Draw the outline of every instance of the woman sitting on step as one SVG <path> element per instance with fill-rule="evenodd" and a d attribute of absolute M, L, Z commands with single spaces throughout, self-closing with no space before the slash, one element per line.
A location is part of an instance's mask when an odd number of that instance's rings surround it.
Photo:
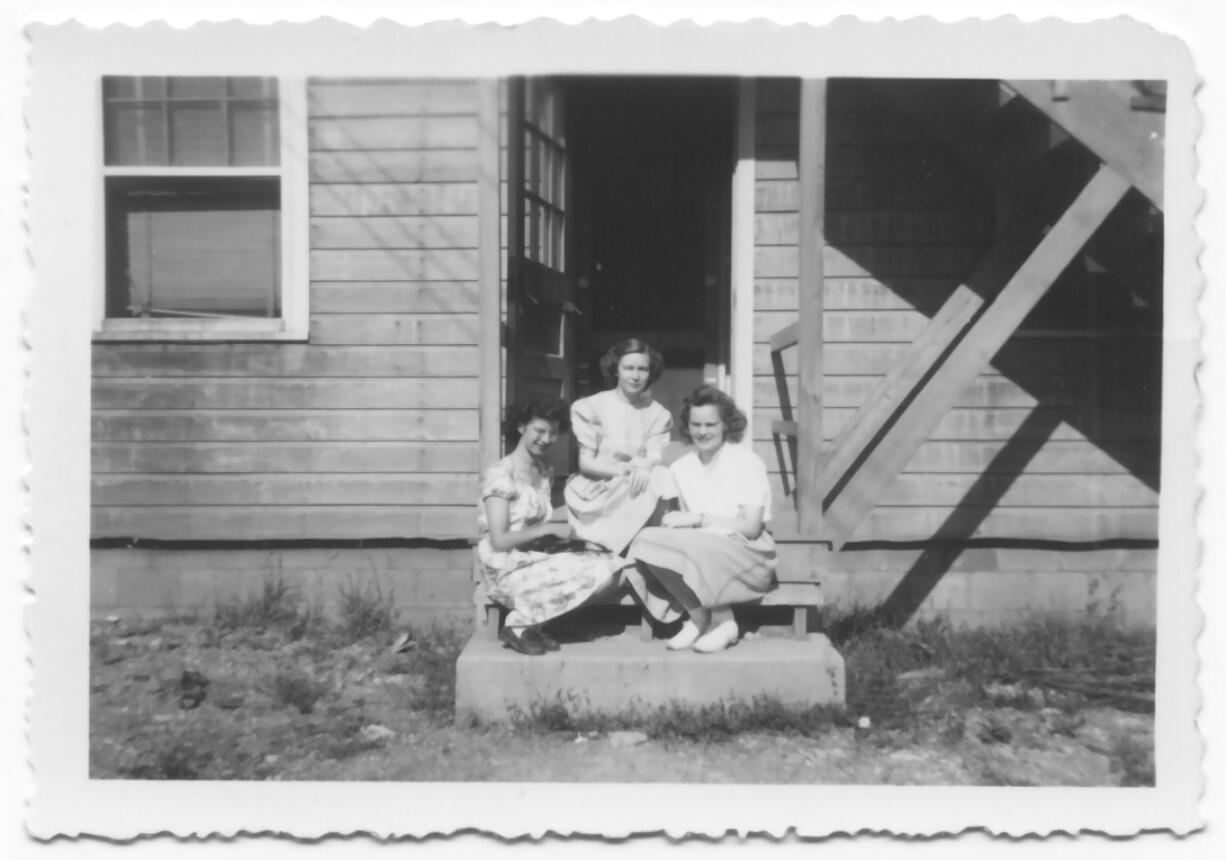
<path fill-rule="evenodd" d="M 643 529 L 632 543 L 628 554 L 639 562 L 639 572 L 630 578 L 648 613 L 664 623 L 685 615 L 681 630 L 666 645 L 671 650 L 691 649 L 706 653 L 721 651 L 737 641 L 740 634 L 730 606 L 762 598 L 775 584 L 776 555 L 773 539 L 766 527 L 771 511 L 771 495 L 765 464 L 750 448 L 740 445 L 748 422 L 731 397 L 711 385 L 702 385 L 686 399 L 680 417 L 682 438 L 695 449 L 671 465 L 683 509 L 664 514 L 663 526 Z"/>
<path fill-rule="evenodd" d="M 604 547 L 615 553 L 623 553 L 639 530 L 650 522 L 658 524 L 660 515 L 677 494 L 669 473 L 662 463 L 672 427 L 671 413 L 652 398 L 651 388 L 663 371 L 663 357 L 642 340 L 631 338 L 615 344 L 600 361 L 601 372 L 613 388 L 576 401 L 571 408 L 573 431 L 579 446 L 579 471 L 570 477 L 564 489 L 570 524 L 578 538 Z"/>
<path fill-rule="evenodd" d="M 567 429 L 567 404 L 534 398 L 511 408 L 503 431 L 514 450 L 488 470 L 483 481 L 478 521 L 481 538 L 477 547 L 488 597 L 510 610 L 498 637 L 509 647 L 523 654 L 538 655 L 560 647 L 541 625 L 618 586 L 618 572 L 628 561 L 607 552 L 584 549 L 565 520 L 552 517 L 551 496 L 552 469 L 545 458 L 554 443 Z"/>

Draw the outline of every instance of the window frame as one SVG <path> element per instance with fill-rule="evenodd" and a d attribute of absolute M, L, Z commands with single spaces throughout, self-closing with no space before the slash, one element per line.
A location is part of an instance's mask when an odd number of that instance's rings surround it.
<path fill-rule="evenodd" d="M 233 167 L 107 166 L 105 162 L 104 104 L 101 75 L 96 81 L 94 118 L 97 226 L 95 273 L 94 341 L 306 341 L 309 334 L 309 204 L 307 95 L 305 78 L 277 75 L 280 166 Z M 106 206 L 106 179 L 115 176 L 152 177 L 208 177 L 279 176 L 281 237 L 280 246 L 280 315 L 276 317 L 228 318 L 128 318 L 107 316 Z"/>

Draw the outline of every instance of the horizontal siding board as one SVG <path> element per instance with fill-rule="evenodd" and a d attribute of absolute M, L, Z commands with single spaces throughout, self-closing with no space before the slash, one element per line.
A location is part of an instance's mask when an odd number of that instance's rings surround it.
<path fill-rule="evenodd" d="M 477 186 L 475 181 L 464 182 L 406 183 L 387 183 L 375 182 L 344 184 L 313 183 L 310 190 L 310 215 L 323 217 L 340 216 L 365 217 L 477 215 Z"/>
<path fill-rule="evenodd" d="M 1082 408 L 1099 406 L 1123 409 L 1144 404 L 1125 398 L 1130 382 L 1126 377 L 1110 380 L 1072 379 L 1054 373 L 1054 375 L 1010 378 L 997 375 L 981 375 L 962 388 L 954 405 L 963 408 L 1019 408 L 1039 405 Z M 827 376 L 822 387 L 824 405 L 837 408 L 858 407 L 865 402 L 880 381 L 879 376 Z M 758 377 L 755 381 L 755 401 L 767 405 L 779 404 L 774 390 L 774 381 L 768 378 Z M 792 397 L 795 404 L 795 388 L 792 384 Z"/>
<path fill-rule="evenodd" d="M 95 378 L 121 377 L 144 378 L 151 376 L 174 377 L 219 377 L 243 379 L 251 377 L 476 377 L 478 365 L 477 347 L 427 346 L 330 348 L 300 344 L 226 344 L 222 345 L 148 344 L 135 345 L 97 344 L 93 348 L 93 369 Z"/>
<path fill-rule="evenodd" d="M 468 249 L 477 247 L 477 217 L 468 215 L 426 215 L 422 216 L 350 217 L 315 217 L 310 221 L 310 247 L 318 249 Z"/>
<path fill-rule="evenodd" d="M 476 442 L 449 442 L 434 440 L 423 442 L 377 441 L 359 436 L 363 428 L 355 427 L 349 433 L 359 441 L 303 442 L 271 441 L 239 442 L 144 442 L 138 445 L 122 443 L 95 443 L 91 450 L 93 472 L 97 475 L 141 473 L 145 474 L 350 473 L 372 472 L 393 473 L 475 473 L 478 467 L 478 450 Z M 404 435 L 402 421 L 400 427 L 380 428 L 383 435 Z"/>
<path fill-rule="evenodd" d="M 960 276 L 969 272 L 985 253 L 986 247 L 979 245 L 884 246 L 869 245 L 838 248 L 827 246 L 823 254 L 823 266 L 827 276 L 836 278 L 869 277 L 880 278 L 892 276 L 919 277 Z M 798 250 L 792 246 L 762 246 L 754 248 L 754 278 L 789 278 L 798 276 Z"/>
<path fill-rule="evenodd" d="M 477 91 L 473 81 L 373 80 L 347 81 L 313 81 L 308 89 L 309 112 L 312 117 L 346 117 L 365 116 L 474 114 L 477 107 Z"/>
<path fill-rule="evenodd" d="M 479 319 L 477 314 L 404 314 L 382 313 L 378 314 L 353 314 L 313 317 L 310 327 L 311 342 L 323 345 L 398 345 L 431 344 L 474 345 L 478 342 Z"/>
<path fill-rule="evenodd" d="M 477 409 L 390 410 L 386 409 L 322 409 L 313 411 L 287 410 L 152 412 L 148 411 L 96 412 L 92 419 L 92 433 L 94 441 L 135 443 L 154 442 L 302 442 L 366 442 L 371 441 L 432 442 L 472 441 L 478 438 Z"/>
<path fill-rule="evenodd" d="M 896 244 L 919 244 L 987 242 L 992 239 L 993 227 L 991 219 L 978 210 L 936 212 L 906 211 L 828 212 L 824 220 L 824 239 L 831 245 Z M 799 213 L 764 211 L 756 214 L 754 222 L 754 240 L 757 245 L 796 245 L 799 233 Z"/>
<path fill-rule="evenodd" d="M 909 310 L 917 308 L 937 309 L 957 286 L 955 278 L 927 278 L 891 279 L 888 283 L 874 278 L 831 278 L 824 279 L 823 292 L 824 306 L 827 311 L 854 310 Z M 798 308 L 797 279 L 785 278 L 757 278 L 754 283 L 755 309 L 761 311 L 794 310 Z"/>
<path fill-rule="evenodd" d="M 931 176 L 895 178 L 887 182 L 877 182 L 868 177 L 830 176 L 826 185 L 826 203 L 828 212 L 843 212 L 884 209 L 937 211 L 949 209 L 960 210 L 992 211 L 994 190 L 991 183 L 964 175 L 935 174 Z"/>
<path fill-rule="evenodd" d="M 1043 410 L 1060 422 L 1049 436 L 1054 439 L 1075 440 L 1089 439 L 1099 442 L 1130 440 L 1157 440 L 1160 429 L 1156 414 L 1136 411 L 1069 407 Z M 1028 408 L 955 408 L 945 414 L 928 438 L 936 440 L 964 441 L 1044 438 L 1045 428 L 1041 428 L 1033 434 L 1028 431 L 1027 417 L 1036 410 Z M 831 441 L 849 423 L 857 412 L 855 407 L 823 409 L 822 426 L 824 438 Z M 757 408 L 761 417 L 777 415 L 777 403 L 771 402 Z"/>
<path fill-rule="evenodd" d="M 823 335 L 827 342 L 910 343 L 927 325 L 929 318 L 916 310 L 884 311 L 850 311 L 828 310 L 822 316 Z M 769 311 L 757 310 L 754 316 L 753 338 L 756 343 L 768 342 L 775 333 L 799 319 L 797 311 Z"/>
<path fill-rule="evenodd" d="M 395 249 L 373 250 L 340 250 L 314 249 L 309 253 L 312 277 L 321 280 L 476 280 L 478 273 L 478 253 L 475 248 L 460 250 L 399 250 Z"/>
<path fill-rule="evenodd" d="M 312 152 L 309 159 L 310 180 L 314 183 L 439 183 L 476 182 L 476 150 L 419 150 L 395 149 L 371 151 Z"/>
<path fill-rule="evenodd" d="M 962 537 L 971 538 L 1007 538 L 1036 540 L 1095 541 L 1115 539 L 1157 540 L 1158 512 L 1145 509 L 1056 508 L 1043 512 L 1031 509 L 998 507 L 988 511 L 962 511 L 959 516 L 981 518 L 983 522 Z M 931 538 L 949 519 L 955 510 L 938 508 L 891 508 L 879 507 L 870 512 L 863 523 L 852 535 L 851 540 L 915 540 Z"/>
<path fill-rule="evenodd" d="M 1157 510 L 1157 492 L 1130 474 L 1084 475 L 1024 474 L 1018 475 L 991 474 L 987 475 L 947 474 L 924 475 L 906 474 L 899 476 L 878 502 L 878 506 L 902 508 L 955 507 L 961 504 L 973 487 L 980 491 L 1000 494 L 999 506 L 1007 508 L 1034 508 L 1043 510 L 1097 508 L 1143 508 Z M 775 473 L 771 478 L 773 497 L 783 496 L 782 478 Z"/>
<path fill-rule="evenodd" d="M 1026 469 L 1029 474 L 1097 475 L 1110 474 L 1138 474 L 1123 463 L 1134 462 L 1145 464 L 1138 481 L 1157 472 L 1158 466 L 1157 449 L 1152 445 L 1122 442 L 1112 445 L 1109 452 L 1094 442 L 1068 440 L 1046 442 L 1029 460 Z M 925 441 L 902 470 L 907 474 L 961 474 L 978 475 L 991 468 L 1007 441 L 956 441 Z M 770 471 L 780 471 L 780 464 L 768 428 L 763 432 L 755 431 L 755 448 L 763 458 Z M 785 461 L 792 473 L 792 462 L 785 448 Z"/>
<path fill-rule="evenodd" d="M 769 212 L 799 212 L 799 186 L 797 180 L 764 180 L 758 179 L 755 183 L 754 193 L 755 211 L 760 213 Z"/>
<path fill-rule="evenodd" d="M 475 148 L 477 141 L 477 123 L 475 115 L 445 116 L 412 116 L 321 118 L 312 118 L 308 125 L 309 146 L 312 152 L 343 150 L 450 150 Z"/>
<path fill-rule="evenodd" d="M 420 537 L 440 539 L 474 537 L 476 533 L 475 505 L 457 506 L 279 506 L 249 507 L 227 506 L 96 507 L 92 509 L 92 534 L 99 538 L 136 536 L 147 539 L 182 540 L 270 540 L 310 538 L 317 539 L 366 539 L 404 537 Z"/>
<path fill-rule="evenodd" d="M 1157 549 L 1138 547 L 1100 549 L 1050 549 L 970 546 L 948 560 L 950 573 L 1030 572 L 1041 571 L 1055 574 L 1090 572 L 1155 572 L 1157 568 Z M 864 548 L 852 545 L 839 553 L 839 570 L 851 574 L 883 571 L 906 572 L 919 561 L 926 549 L 910 547 L 886 548 Z M 788 544 L 779 550 L 780 565 L 803 569 L 817 567 L 827 558 L 828 552 L 824 547 L 801 544 Z"/>
<path fill-rule="evenodd" d="M 338 282 L 316 282 L 311 285 L 310 308 L 313 316 L 332 314 L 373 314 L 377 313 L 410 314 L 477 313 L 479 309 L 479 286 L 473 281 L 432 282 L 342 281 Z"/>
<path fill-rule="evenodd" d="M 431 409 L 476 408 L 478 402 L 477 381 L 471 378 L 339 379 L 294 379 L 253 377 L 246 379 L 206 379 L 96 380 L 93 386 L 93 401 L 95 410 L 310 409 L 358 409 L 376 406 L 387 409 Z"/>
<path fill-rule="evenodd" d="M 395 473 L 331 475 L 292 474 L 231 475 L 221 474 L 191 475 L 103 475 L 95 477 L 92 484 L 92 502 L 94 506 L 172 506 L 193 505 L 206 506 L 229 505 L 245 506 L 326 505 L 475 505 L 478 494 L 477 475 Z"/>

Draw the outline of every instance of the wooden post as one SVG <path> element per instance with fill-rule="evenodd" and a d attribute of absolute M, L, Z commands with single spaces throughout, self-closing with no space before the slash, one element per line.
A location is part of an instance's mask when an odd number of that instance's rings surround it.
<path fill-rule="evenodd" d="M 822 523 L 822 500 L 821 487 L 823 355 L 823 268 L 827 81 L 820 79 L 805 79 L 801 83 L 799 136 L 799 320 L 798 343 L 799 354 L 798 415 L 799 430 L 797 472 L 799 532 L 802 536 L 818 536 Z"/>
<path fill-rule="evenodd" d="M 495 78 L 478 81 L 478 237 L 479 271 L 479 469 L 482 474 L 499 459 L 501 452 L 500 440 L 502 371 L 501 362 L 500 199 L 500 154 L 498 82 Z"/>
<path fill-rule="evenodd" d="M 846 542 L 898 473 L 953 405 L 959 393 L 1003 345 L 1130 188 L 1129 182 L 1109 167 L 1103 165 L 992 302 L 973 323 L 892 424 L 835 495 L 825 513 L 836 551 Z"/>
<path fill-rule="evenodd" d="M 735 152 L 731 200 L 732 211 L 730 260 L 732 293 L 731 297 L 730 354 L 732 393 L 747 416 L 746 438 L 753 440 L 753 385 L 754 255 L 756 94 L 757 79 L 747 78 L 739 82 Z"/>
<path fill-rule="evenodd" d="M 506 400 L 509 405 L 523 393 L 519 390 L 520 362 L 516 360 L 519 307 L 523 292 L 524 214 L 524 113 L 525 81 L 523 77 L 510 77 L 507 83 L 507 198 L 508 202 L 507 225 L 507 296 L 505 346 L 507 351 Z"/>

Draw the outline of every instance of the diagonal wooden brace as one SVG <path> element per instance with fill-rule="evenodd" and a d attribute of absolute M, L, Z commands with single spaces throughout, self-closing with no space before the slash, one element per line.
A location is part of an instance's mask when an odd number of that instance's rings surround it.
<path fill-rule="evenodd" d="M 997 296 L 949 351 L 942 365 L 926 380 L 895 421 L 881 433 L 873 447 L 830 499 L 823 518 L 836 551 L 847 541 L 911 457 L 953 405 L 961 391 L 1004 344 L 1129 189 L 1129 182 L 1108 166 L 1102 166 Z"/>

